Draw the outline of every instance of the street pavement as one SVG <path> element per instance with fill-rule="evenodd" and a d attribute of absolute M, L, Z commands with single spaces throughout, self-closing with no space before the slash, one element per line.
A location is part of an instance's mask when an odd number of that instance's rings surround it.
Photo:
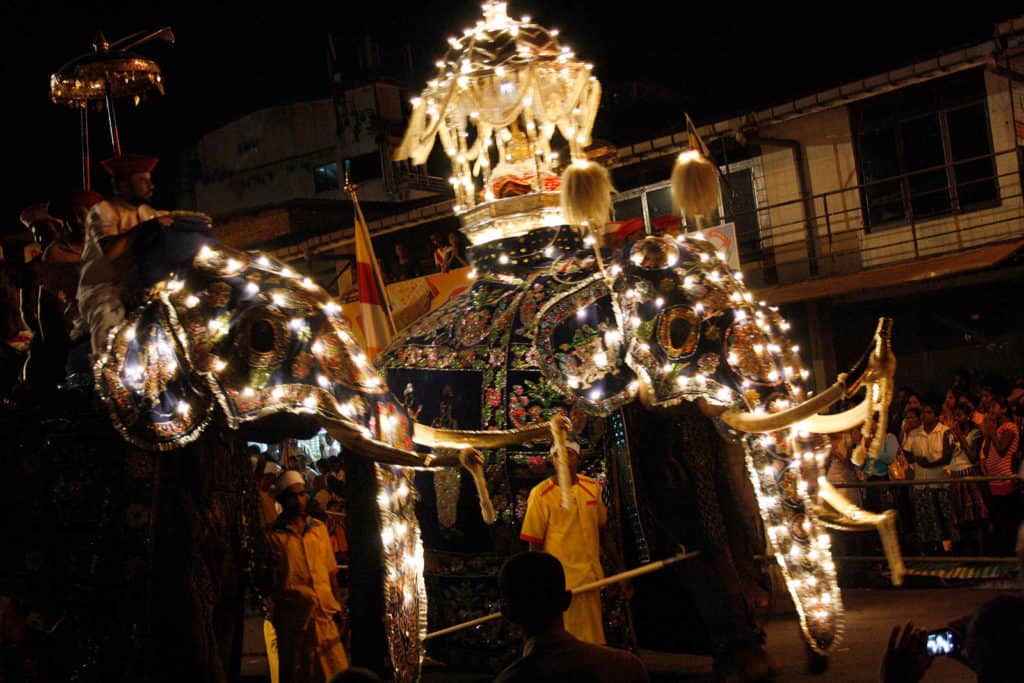
<path fill-rule="evenodd" d="M 877 681 L 880 662 L 893 626 L 912 620 L 923 628 L 940 628 L 957 617 L 969 614 L 987 600 L 1003 591 L 987 587 L 944 587 L 929 589 L 848 589 L 843 591 L 846 608 L 846 622 L 844 638 L 832 656 L 828 671 L 821 676 L 804 672 L 805 654 L 794 613 L 775 617 L 766 620 L 767 648 L 784 666 L 784 672 L 777 680 L 781 683 L 815 682 L 820 683 L 869 683 Z M 653 681 L 711 681 L 711 659 L 706 657 L 641 650 L 640 655 L 649 669 Z M 246 682 L 269 681 L 262 649 L 262 625 L 258 618 L 247 619 L 243 663 L 243 675 Z M 973 680 L 972 673 L 956 662 L 938 657 L 924 679 L 924 683 L 956 683 Z M 489 681 L 491 677 L 429 668 L 424 672 L 423 681 Z"/>

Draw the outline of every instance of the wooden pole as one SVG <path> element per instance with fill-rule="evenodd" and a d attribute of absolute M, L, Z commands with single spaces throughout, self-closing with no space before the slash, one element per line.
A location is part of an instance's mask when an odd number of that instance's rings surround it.
<path fill-rule="evenodd" d="M 673 564 L 699 555 L 701 551 L 684 552 L 664 560 L 660 560 L 583 585 L 571 590 L 573 595 L 600 589 L 606 586 L 651 573 Z M 423 640 L 428 640 L 462 630 L 498 619 L 503 615 L 497 612 L 436 631 L 426 635 Z"/>

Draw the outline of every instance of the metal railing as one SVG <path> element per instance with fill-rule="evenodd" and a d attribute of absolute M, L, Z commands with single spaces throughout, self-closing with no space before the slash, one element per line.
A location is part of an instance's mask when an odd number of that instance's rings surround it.
<path fill-rule="evenodd" d="M 1000 481 L 1021 481 L 1019 476 L 972 476 L 959 478 L 858 481 L 854 482 L 831 482 L 836 489 L 892 489 L 893 498 L 882 506 L 896 510 L 898 515 L 909 512 L 909 518 L 900 516 L 896 525 L 907 576 L 975 580 L 988 579 L 1003 580 L 1013 577 L 1020 560 L 1011 554 L 994 555 L 984 551 L 993 549 L 991 543 L 999 544 L 997 539 L 989 538 L 982 540 L 980 545 L 955 545 L 959 552 L 952 554 L 926 555 L 914 551 L 920 550 L 913 518 L 915 511 L 907 498 L 899 501 L 900 491 L 915 487 L 933 487 L 962 483 L 986 483 Z M 855 574 L 844 574 L 846 580 L 853 580 L 856 585 L 876 585 L 886 571 L 887 559 L 881 552 L 875 530 L 865 530 L 854 532 L 834 532 L 832 536 L 832 558 L 838 566 L 845 567 Z M 753 558 L 769 565 L 776 560 L 768 551 Z M 963 554 L 975 548 L 979 554 Z"/>
<path fill-rule="evenodd" d="M 938 479 L 922 479 L 886 480 L 847 482 L 831 482 L 832 487 L 837 489 L 850 488 L 897 487 L 908 486 L 948 485 L 955 483 L 982 482 L 1009 481 L 1021 481 L 1019 477 L 1014 475 L 1002 475 L 1000 476 L 973 476 Z"/>
<path fill-rule="evenodd" d="M 739 225 L 757 225 L 758 235 L 740 234 L 742 266 L 749 284 L 759 286 L 794 282 L 822 276 L 857 272 L 876 267 L 904 263 L 924 257 L 945 255 L 980 246 L 1007 241 L 1024 236 L 1024 206 L 1018 150 L 1012 148 L 826 192 L 769 204 L 723 216 L 723 222 Z M 884 190 L 894 190 L 887 204 L 898 206 L 904 217 L 871 225 L 864 215 L 870 210 L 865 196 Z M 958 182 L 957 169 L 988 160 L 994 173 Z M 994 188 L 991 199 L 965 203 L 963 196 L 969 190 Z M 926 190 L 915 189 L 915 182 L 944 172 L 944 183 Z M 923 216 L 918 206 L 937 197 L 949 206 Z M 1008 170 L 999 171 L 1000 161 Z"/>
<path fill-rule="evenodd" d="M 911 552 L 916 546 L 914 519 L 916 512 L 912 504 L 905 510 L 911 518 L 900 518 L 898 525 L 898 536 L 907 562 L 926 563 L 930 570 L 923 572 L 915 571 L 911 565 L 909 573 L 914 574 L 935 575 L 934 567 L 943 566 L 954 568 L 964 565 L 1016 565 L 1020 560 L 1012 555 L 994 555 L 984 553 L 987 541 L 999 544 L 999 539 L 986 538 L 977 549 L 982 554 L 974 555 L 959 553 L 955 555 L 922 555 Z M 903 502 L 898 499 L 899 491 L 914 487 L 947 488 L 954 484 L 977 483 L 986 486 L 989 482 L 1010 481 L 1021 482 L 1021 478 L 1015 475 L 1000 476 L 979 476 L 951 477 L 940 479 L 921 479 L 860 481 L 852 482 L 833 482 L 832 486 L 838 489 L 862 489 L 866 491 L 880 488 L 891 489 L 892 507 L 900 515 L 908 500 L 904 497 Z M 834 554 L 834 560 L 838 563 L 884 563 L 886 558 L 881 555 L 844 552 Z M 855 542 L 838 544 L 848 550 L 853 546 L 863 547 Z M 981 529 L 982 536 L 991 536 Z"/>

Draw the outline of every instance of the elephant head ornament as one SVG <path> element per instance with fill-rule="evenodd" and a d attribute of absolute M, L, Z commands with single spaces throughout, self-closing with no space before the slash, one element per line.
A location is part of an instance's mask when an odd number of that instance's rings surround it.
<path fill-rule="evenodd" d="M 647 409 L 672 412 L 685 402 L 695 403 L 717 426 L 724 439 L 741 444 L 769 543 L 781 568 L 811 647 L 826 652 L 839 634 L 842 606 L 825 526 L 879 529 L 883 534 L 897 584 L 902 574 L 892 514 L 876 515 L 857 509 L 829 486 L 823 475 L 829 442 L 820 435 L 862 426 L 867 447 L 854 457 L 874 456 L 884 437 L 894 361 L 890 346 L 891 321 L 881 320 L 872 345 L 859 365 L 819 395 L 809 389 L 809 374 L 787 332 L 789 325 L 776 308 L 755 300 L 738 273 L 730 272 L 722 256 L 701 235 L 648 236 L 617 253 L 604 253 L 605 271 L 594 266 L 575 288 L 546 303 L 536 321 L 537 363 L 547 381 L 590 415 L 606 416 L 629 402 L 640 401 Z M 819 414 L 842 399 L 848 399 L 863 388 L 865 396 L 855 407 L 836 415 Z"/>

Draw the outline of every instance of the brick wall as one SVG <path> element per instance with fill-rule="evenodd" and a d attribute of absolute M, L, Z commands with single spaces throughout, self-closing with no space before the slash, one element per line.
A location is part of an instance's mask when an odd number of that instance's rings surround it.
<path fill-rule="evenodd" d="M 217 236 L 228 245 L 237 248 L 251 248 L 288 233 L 290 229 L 290 222 L 288 210 L 282 208 L 263 211 L 254 214 L 231 217 L 215 221 L 214 230 Z"/>

